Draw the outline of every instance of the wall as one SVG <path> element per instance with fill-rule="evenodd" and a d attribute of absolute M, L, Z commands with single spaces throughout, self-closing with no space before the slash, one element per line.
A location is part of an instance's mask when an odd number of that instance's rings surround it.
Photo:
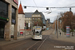
<path fill-rule="evenodd" d="M 6 0 L 4 1 L 8 3 L 8 16 L 9 20 L 6 24 L 5 27 L 4 36 L 5 40 L 11 40 L 11 32 L 13 32 L 11 29 L 12 27 L 10 26 L 12 26 L 11 22 L 12 18 L 12 6 L 16 8 L 16 17 L 15 21 L 16 19 L 16 24 L 14 24 L 14 28 L 13 31 L 14 29 L 14 39 L 17 40 L 17 32 L 18 20 L 18 5 L 17 4 L 12 1 L 14 0 Z"/>
<path fill-rule="evenodd" d="M 25 15 L 23 14 L 18 14 L 18 31 L 20 31 L 20 29 L 24 29 L 25 25 Z"/>

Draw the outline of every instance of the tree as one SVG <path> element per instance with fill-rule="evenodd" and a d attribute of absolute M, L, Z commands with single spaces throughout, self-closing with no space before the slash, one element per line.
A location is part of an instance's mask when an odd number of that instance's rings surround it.
<path fill-rule="evenodd" d="M 74 14 L 71 21 L 72 29 L 75 29 L 75 14 Z"/>
<path fill-rule="evenodd" d="M 38 19 L 38 26 L 42 26 L 43 28 L 43 24 L 42 20 Z"/>
<path fill-rule="evenodd" d="M 34 26 L 38 26 L 36 25 L 41 26 L 43 27 L 43 23 L 41 19 L 39 19 L 34 22 Z"/>
<path fill-rule="evenodd" d="M 63 29 L 67 30 L 66 29 L 66 26 L 70 26 L 71 30 L 72 29 L 71 20 L 72 22 L 73 13 L 71 12 L 65 12 L 65 14 L 64 12 L 62 16 L 61 14 L 62 18 L 61 16 L 62 21 L 62 25 Z"/>

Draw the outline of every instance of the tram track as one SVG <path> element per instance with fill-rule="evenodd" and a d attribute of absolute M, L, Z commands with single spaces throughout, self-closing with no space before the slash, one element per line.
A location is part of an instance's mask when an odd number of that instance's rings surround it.
<path fill-rule="evenodd" d="M 43 39 L 43 41 L 39 47 L 38 46 L 37 50 L 41 49 L 40 48 L 46 40 L 48 37 L 46 37 L 44 41 Z"/>
<path fill-rule="evenodd" d="M 40 41 L 37 42 L 25 50 L 28 50 L 39 42 Z"/>
<path fill-rule="evenodd" d="M 45 36 L 42 40 L 44 41 L 38 41 L 36 42 L 25 50 L 39 50 L 40 48 L 46 40 L 48 37 L 46 34 L 46 38 Z"/>

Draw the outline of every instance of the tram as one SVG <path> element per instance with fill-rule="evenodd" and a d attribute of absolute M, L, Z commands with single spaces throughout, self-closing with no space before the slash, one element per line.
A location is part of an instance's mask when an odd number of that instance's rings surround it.
<path fill-rule="evenodd" d="M 40 26 L 35 26 L 34 31 L 33 29 L 33 34 L 32 39 L 38 39 L 42 40 L 42 27 Z"/>

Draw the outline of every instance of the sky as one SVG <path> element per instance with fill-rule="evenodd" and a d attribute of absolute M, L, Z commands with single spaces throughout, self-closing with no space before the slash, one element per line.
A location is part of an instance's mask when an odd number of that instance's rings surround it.
<path fill-rule="evenodd" d="M 38 11 L 43 13 L 45 17 L 45 19 L 50 19 L 50 22 L 54 22 L 54 19 L 55 21 L 60 12 L 64 12 L 62 13 L 69 11 L 69 8 L 49 8 L 49 10 L 46 10 L 46 8 L 36 8 L 39 6 L 42 7 L 64 7 L 75 6 L 75 0 L 18 0 L 18 4 L 19 2 L 18 7 L 19 7 L 20 2 L 21 2 L 23 9 L 24 13 L 27 12 L 35 12 L 37 9 Z M 27 7 L 25 10 L 24 6 L 37 6 L 37 7 Z M 75 13 L 75 8 L 72 8 L 72 12 Z M 52 12 L 48 14 L 47 12 Z"/>

